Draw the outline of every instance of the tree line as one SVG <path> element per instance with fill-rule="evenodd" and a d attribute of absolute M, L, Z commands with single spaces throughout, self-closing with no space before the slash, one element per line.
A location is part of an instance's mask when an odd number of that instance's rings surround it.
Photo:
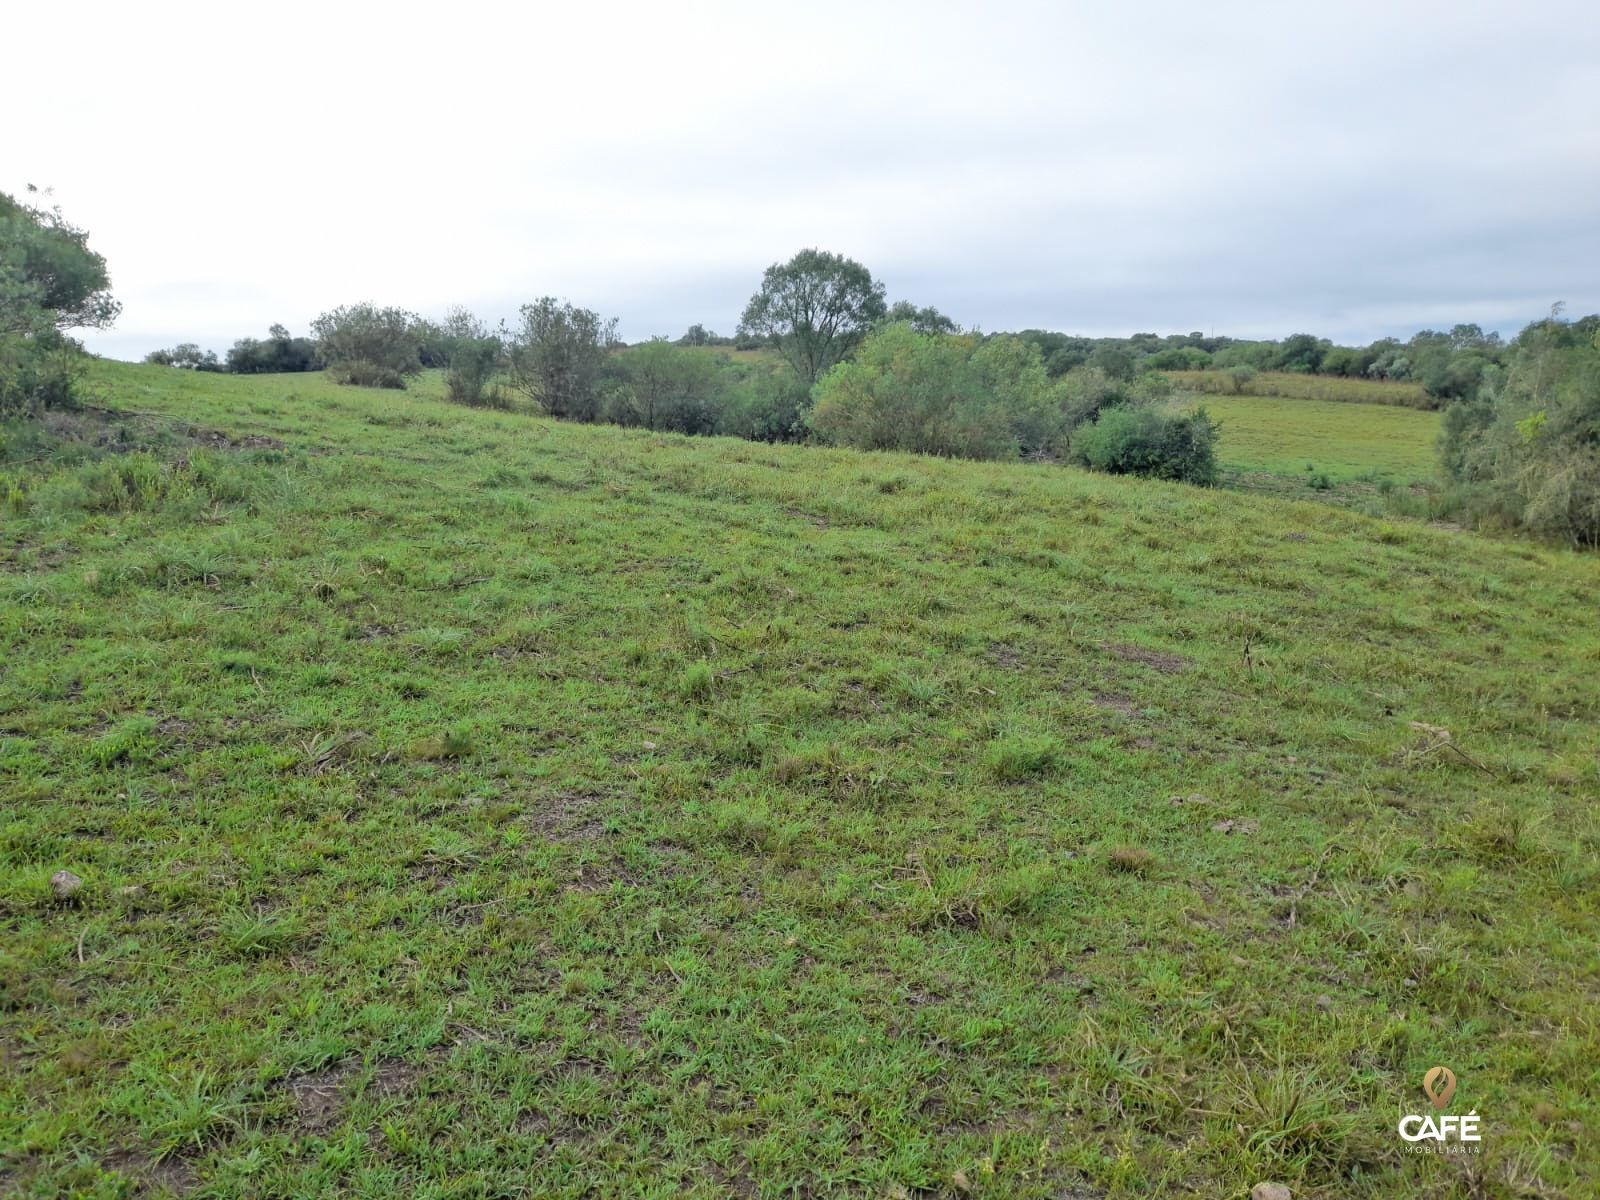
<path fill-rule="evenodd" d="M 694 325 L 683 337 L 626 346 L 618 338 L 616 321 L 554 297 L 540 298 L 494 329 L 463 308 L 433 322 L 405 310 L 359 302 L 322 313 L 303 337 L 275 324 L 264 339 L 241 338 L 222 360 L 190 343 L 152 354 L 148 361 L 187 369 L 241 373 L 323 370 L 345 384 L 399 388 L 426 367 L 441 370 L 449 397 L 463 404 L 510 406 L 517 397 L 553 417 L 692 434 L 723 434 L 768 441 L 805 441 L 996 460 L 1034 458 L 1201 483 L 1214 480 L 1216 427 L 1202 411 L 1174 404 L 1169 370 L 1273 371 L 1418 381 L 1446 410 L 1441 452 L 1451 505 L 1478 520 L 1600 548 L 1600 315 L 1569 322 L 1557 310 L 1508 341 L 1471 324 L 1348 348 L 1302 333 L 1274 343 L 1193 334 L 1090 339 L 1037 330 L 988 335 L 966 331 L 935 308 L 887 302 L 884 286 L 859 262 L 813 248 L 768 268 L 729 339 Z M 69 405 L 83 356 L 70 330 L 106 327 L 118 314 L 104 260 L 58 210 L 0 194 L 0 418 Z M 771 353 L 737 358 L 742 347 Z"/>

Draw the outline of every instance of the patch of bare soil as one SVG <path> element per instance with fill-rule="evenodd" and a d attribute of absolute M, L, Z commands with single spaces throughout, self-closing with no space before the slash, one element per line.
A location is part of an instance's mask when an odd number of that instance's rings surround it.
<path fill-rule="evenodd" d="M 139 1195 L 186 1194 L 195 1184 L 194 1168 L 180 1158 L 173 1156 L 159 1161 L 141 1152 L 129 1150 L 117 1150 L 106 1156 L 102 1163 L 104 1169 L 135 1181 Z"/>
<path fill-rule="evenodd" d="M 268 449 L 280 450 L 285 448 L 285 443 L 278 439 L 262 435 L 249 435 L 238 439 L 220 431 L 202 430 L 191 430 L 190 437 L 196 443 L 213 449 L 224 450 Z"/>
<path fill-rule="evenodd" d="M 45 431 L 55 440 L 63 443 L 90 446 L 107 453 L 120 453 L 147 450 L 163 445 L 198 446 L 219 450 L 284 449 L 286 444 L 278 439 L 262 435 L 233 436 L 220 431 L 185 426 L 162 415 L 110 409 L 80 404 L 77 408 L 47 411 L 40 419 Z"/>
<path fill-rule="evenodd" d="M 332 1065 L 322 1070 L 291 1077 L 284 1082 L 293 1095 L 298 1113 L 299 1124 L 309 1132 L 320 1133 L 335 1125 L 344 1107 L 347 1087 L 351 1078 L 359 1074 L 360 1064 L 352 1060 Z"/>
<path fill-rule="evenodd" d="M 1105 643 L 1102 647 L 1105 651 L 1125 660 L 1144 664 L 1164 673 L 1176 673 L 1186 668 L 1189 664 L 1188 660 L 1180 656 L 1124 643 Z"/>
<path fill-rule="evenodd" d="M 1225 834 L 1247 835 L 1254 834 L 1259 828 L 1259 822 L 1245 819 L 1226 819 L 1215 823 L 1211 827 L 1214 832 Z"/>
<path fill-rule="evenodd" d="M 991 662 L 998 667 L 1005 670 L 1017 670 L 1024 669 L 1027 664 L 1021 652 L 1014 646 L 1008 643 L 996 642 L 989 647 L 988 656 Z"/>
<path fill-rule="evenodd" d="M 423 1067 L 398 1060 L 385 1060 L 376 1066 L 371 1089 L 379 1095 L 387 1097 L 404 1093 L 413 1089 L 417 1081 L 424 1072 Z"/>
<path fill-rule="evenodd" d="M 604 825 L 595 812 L 603 798 L 599 793 L 563 792 L 538 799 L 527 821 L 534 830 L 549 840 L 570 843 L 596 841 L 603 834 Z"/>
<path fill-rule="evenodd" d="M 1092 701 L 1096 707 L 1104 710 L 1116 712 L 1124 716 L 1134 716 L 1139 710 L 1134 701 L 1127 697 L 1119 694 L 1100 692 L 1092 692 Z"/>

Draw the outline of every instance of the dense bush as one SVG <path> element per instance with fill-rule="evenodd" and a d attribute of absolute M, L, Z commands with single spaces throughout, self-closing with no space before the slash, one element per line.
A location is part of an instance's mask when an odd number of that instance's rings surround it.
<path fill-rule="evenodd" d="M 616 356 L 614 385 L 607 392 L 606 419 L 624 425 L 691 434 L 714 433 L 725 387 L 718 362 L 708 354 L 672 345 L 663 339 L 656 339 Z"/>
<path fill-rule="evenodd" d="M 1005 345 L 979 362 L 973 338 L 919 334 L 904 323 L 879 328 L 867 337 L 852 360 L 835 365 L 816 385 L 810 425 L 824 440 L 861 449 L 888 449 L 980 459 L 1015 459 L 1021 448 L 1018 426 L 1033 428 L 1036 412 L 1026 391 L 1029 380 L 1008 378 L 1006 372 L 1020 370 L 1044 384 L 1044 375 L 1036 351 L 1017 342 L 1020 352 L 1013 356 Z"/>
<path fill-rule="evenodd" d="M 1514 342 L 1503 374 L 1499 371 L 1477 399 L 1456 402 L 1446 413 L 1440 453 L 1447 474 L 1459 487 L 1455 495 L 1460 516 L 1515 524 L 1541 536 L 1588 548 L 1600 548 L 1600 315 L 1566 323 L 1555 316 L 1527 327 Z"/>
<path fill-rule="evenodd" d="M 104 258 L 88 248 L 86 232 L 69 224 L 57 210 L 40 209 L 0 192 L 0 418 L 25 415 L 71 403 L 81 350 L 65 331 L 75 328 L 104 328 L 113 322 L 121 307 L 111 297 Z"/>
<path fill-rule="evenodd" d="M 243 338 L 235 342 L 226 357 L 226 369 L 233 374 L 288 373 L 321 370 L 323 365 L 316 342 L 309 338 L 291 336 L 287 328 L 280 324 L 273 324 L 266 339 Z"/>
<path fill-rule="evenodd" d="M 426 365 L 444 369 L 447 397 L 455 402 L 474 406 L 507 407 L 510 399 L 493 382 L 502 365 L 503 349 L 500 338 L 467 309 L 458 306 L 451 309 L 442 323 L 420 322 L 415 331 L 419 337 L 421 359 Z"/>
<path fill-rule="evenodd" d="M 149 364 L 205 372 L 220 372 L 224 370 L 214 351 L 202 351 L 196 343 L 181 343 L 171 348 L 153 351 L 146 355 L 144 361 Z"/>
<path fill-rule="evenodd" d="M 1031 341 L 1005 335 L 987 337 L 920 334 L 906 324 L 881 327 L 867 338 L 853 359 L 834 368 L 817 384 L 810 426 L 825 440 L 864 449 L 893 449 L 981 459 L 1011 459 L 1020 455 L 1055 456 L 1065 452 L 1072 431 L 1111 408 L 1152 405 L 1169 397 L 1173 388 L 1167 377 L 1157 372 L 1111 374 L 1097 366 L 1081 366 L 1052 381 L 1039 347 Z"/>
<path fill-rule="evenodd" d="M 810 390 L 792 371 L 773 371 L 759 364 L 733 373 L 722 394 L 715 433 L 766 442 L 789 442 L 805 440 L 811 433 L 808 422 L 811 406 Z"/>
<path fill-rule="evenodd" d="M 610 353 L 618 344 L 615 319 L 602 320 L 596 312 L 545 297 L 519 310 L 519 324 L 503 333 L 513 386 L 552 416 L 582 421 L 601 420 L 604 376 Z"/>
<path fill-rule="evenodd" d="M 337 308 L 318 317 L 311 326 L 319 351 L 333 377 L 343 383 L 364 386 L 403 388 L 407 379 L 422 370 L 416 328 L 419 318 L 405 310 L 363 303 Z"/>
<path fill-rule="evenodd" d="M 501 345 L 497 337 L 485 336 L 459 339 L 452 349 L 445 372 L 446 391 L 449 399 L 458 403 L 496 407 L 506 407 L 506 399 L 500 388 L 491 383 L 499 367 Z"/>
<path fill-rule="evenodd" d="M 1102 412 L 1096 419 L 1077 428 L 1070 439 L 1073 459 L 1090 468 L 1116 474 L 1130 474 L 1207 485 L 1214 484 L 1217 474 L 1215 447 L 1218 425 L 1210 420 L 1203 408 L 1187 412 L 1151 407 L 1115 407 Z"/>
<path fill-rule="evenodd" d="M 0 336 L 0 420 L 33 415 L 45 410 L 71 407 L 74 402 L 75 387 L 83 367 L 83 354 L 78 344 L 55 330 L 45 330 L 29 337 Z"/>

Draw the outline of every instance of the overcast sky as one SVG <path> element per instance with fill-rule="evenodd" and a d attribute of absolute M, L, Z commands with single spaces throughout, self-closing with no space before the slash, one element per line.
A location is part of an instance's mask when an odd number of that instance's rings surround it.
<path fill-rule="evenodd" d="M 1095 334 L 1203 330 L 1252 337 L 1307 330 L 1349 341 L 1469 320 L 1510 333 L 1563 299 L 1574 313 L 1600 310 L 1600 21 L 1592 2 L 1018 4 L 481 4 L 28 4 L 6 14 L 0 191 L 43 185 L 107 258 L 124 313 L 115 330 L 88 337 L 91 348 L 123 358 L 186 339 L 218 350 L 279 320 L 301 333 L 320 310 L 363 298 L 437 315 L 457 303 L 496 319 L 548 293 L 618 317 L 630 341 L 700 323 L 728 334 L 766 265 L 813 245 L 861 259 L 897 298 L 932 305 L 984 331 L 1037 327 Z"/>

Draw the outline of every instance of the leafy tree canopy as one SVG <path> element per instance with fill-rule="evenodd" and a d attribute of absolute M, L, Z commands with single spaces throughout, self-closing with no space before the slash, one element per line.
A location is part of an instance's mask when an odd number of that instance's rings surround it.
<path fill-rule="evenodd" d="M 741 318 L 739 331 L 771 342 L 801 379 L 809 385 L 828 369 L 845 358 L 866 333 L 886 314 L 885 289 L 860 262 L 816 249 L 803 250 L 786 263 L 775 264 L 766 270 L 760 289 L 750 299 Z"/>

